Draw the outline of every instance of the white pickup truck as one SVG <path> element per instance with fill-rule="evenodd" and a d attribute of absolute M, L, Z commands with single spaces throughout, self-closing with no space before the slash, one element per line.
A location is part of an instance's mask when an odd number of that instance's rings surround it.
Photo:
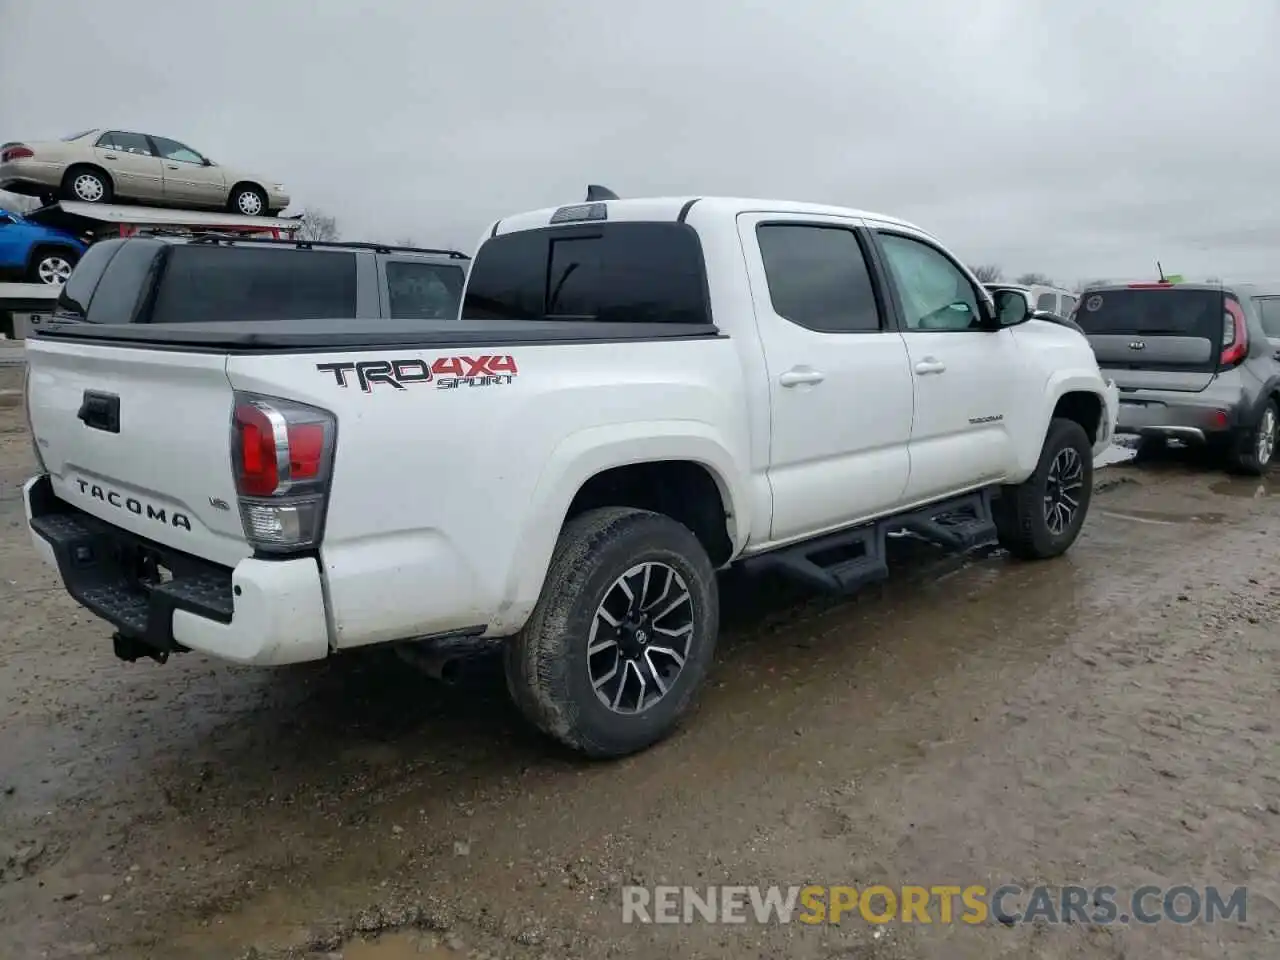
<path fill-rule="evenodd" d="M 1093 455 L 1110 442 L 1119 400 L 1080 333 L 1027 317 L 1025 300 L 998 301 L 929 233 L 887 216 L 794 202 L 687 198 L 588 202 L 499 220 L 476 252 L 459 320 L 267 319 L 253 276 L 236 281 L 253 316 L 183 322 L 183 299 L 201 288 L 190 243 L 158 238 L 111 241 L 92 247 L 65 288 L 52 323 L 29 342 L 28 413 L 41 473 L 24 486 L 33 543 L 75 599 L 114 626 L 116 652 L 127 660 L 191 650 L 242 663 L 277 666 L 387 642 L 446 652 L 461 644 L 503 644 L 510 693 L 531 722 L 592 757 L 623 755 L 656 742 L 677 724 L 711 665 L 719 624 L 716 569 L 746 563 L 841 593 L 887 575 L 885 535 L 903 528 L 957 550 L 997 540 L 1019 558 L 1053 558 L 1075 541 L 1090 503 Z"/>

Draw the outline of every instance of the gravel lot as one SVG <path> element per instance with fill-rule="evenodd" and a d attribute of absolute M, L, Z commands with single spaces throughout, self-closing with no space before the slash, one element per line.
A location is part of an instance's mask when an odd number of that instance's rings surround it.
<path fill-rule="evenodd" d="M 20 408 L 0 407 L 0 930 L 0 956 L 159 958 L 661 958 L 1220 958 L 1280 956 L 1280 630 L 1280 484 L 1227 478 L 1183 453 L 1107 468 L 1083 540 L 1061 561 L 1022 566 L 996 554 L 951 561 L 905 548 L 894 580 L 847 602 L 726 584 L 727 635 L 712 682 L 682 733 L 654 750 L 619 763 L 588 765 L 547 746 L 515 717 L 496 672 L 482 663 L 455 688 L 428 683 L 378 652 L 307 667 L 255 672 L 188 655 L 164 665 L 117 663 L 104 625 L 74 605 L 29 548 L 17 486 L 32 468 Z M 622 925 L 622 884 L 810 884 L 918 884 L 1249 885 L 1247 921 L 1204 925 L 870 925 L 856 918 L 838 925 Z"/>

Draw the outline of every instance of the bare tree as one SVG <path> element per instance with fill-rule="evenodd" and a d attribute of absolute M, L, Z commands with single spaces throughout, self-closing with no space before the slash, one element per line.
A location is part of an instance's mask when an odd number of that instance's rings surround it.
<path fill-rule="evenodd" d="M 1019 284 L 1028 286 L 1033 285 L 1053 285 L 1053 280 L 1048 276 L 1042 273 L 1034 272 L 1027 272 L 1017 277 L 1015 281 Z"/>
<path fill-rule="evenodd" d="M 973 273 L 978 280 L 983 283 L 999 282 L 1003 276 L 1002 270 L 999 266 L 992 264 L 982 264 L 970 268 Z"/>
<path fill-rule="evenodd" d="M 303 211 L 301 228 L 297 232 L 297 239 L 321 242 L 338 240 L 340 235 L 336 218 L 319 209 L 313 208 L 308 208 Z"/>

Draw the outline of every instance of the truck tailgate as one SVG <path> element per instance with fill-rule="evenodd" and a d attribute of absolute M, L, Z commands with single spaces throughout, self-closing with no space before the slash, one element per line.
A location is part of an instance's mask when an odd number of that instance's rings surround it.
<path fill-rule="evenodd" d="M 37 446 L 57 497 L 109 523 L 178 550 L 230 567 L 252 553 L 243 535 L 230 456 L 230 437 L 233 397 L 223 354 L 141 349 L 79 341 L 34 339 L 28 342 L 30 414 Z"/>

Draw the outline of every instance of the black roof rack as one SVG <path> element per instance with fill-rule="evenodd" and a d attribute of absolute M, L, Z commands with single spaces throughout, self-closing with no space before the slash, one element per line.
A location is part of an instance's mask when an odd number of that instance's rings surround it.
<path fill-rule="evenodd" d="M 459 251 L 449 249 L 421 248 L 371 242 L 343 241 L 322 241 L 299 239 L 281 239 L 258 237 L 245 237 L 223 234 L 206 234 L 192 238 L 191 243 L 201 243 L 214 244 L 221 243 L 234 244 L 247 243 L 294 247 L 300 249 L 325 248 L 350 249 L 365 249 L 384 254 L 398 252 L 447 256 L 452 259 L 471 260 L 468 255 Z"/>

